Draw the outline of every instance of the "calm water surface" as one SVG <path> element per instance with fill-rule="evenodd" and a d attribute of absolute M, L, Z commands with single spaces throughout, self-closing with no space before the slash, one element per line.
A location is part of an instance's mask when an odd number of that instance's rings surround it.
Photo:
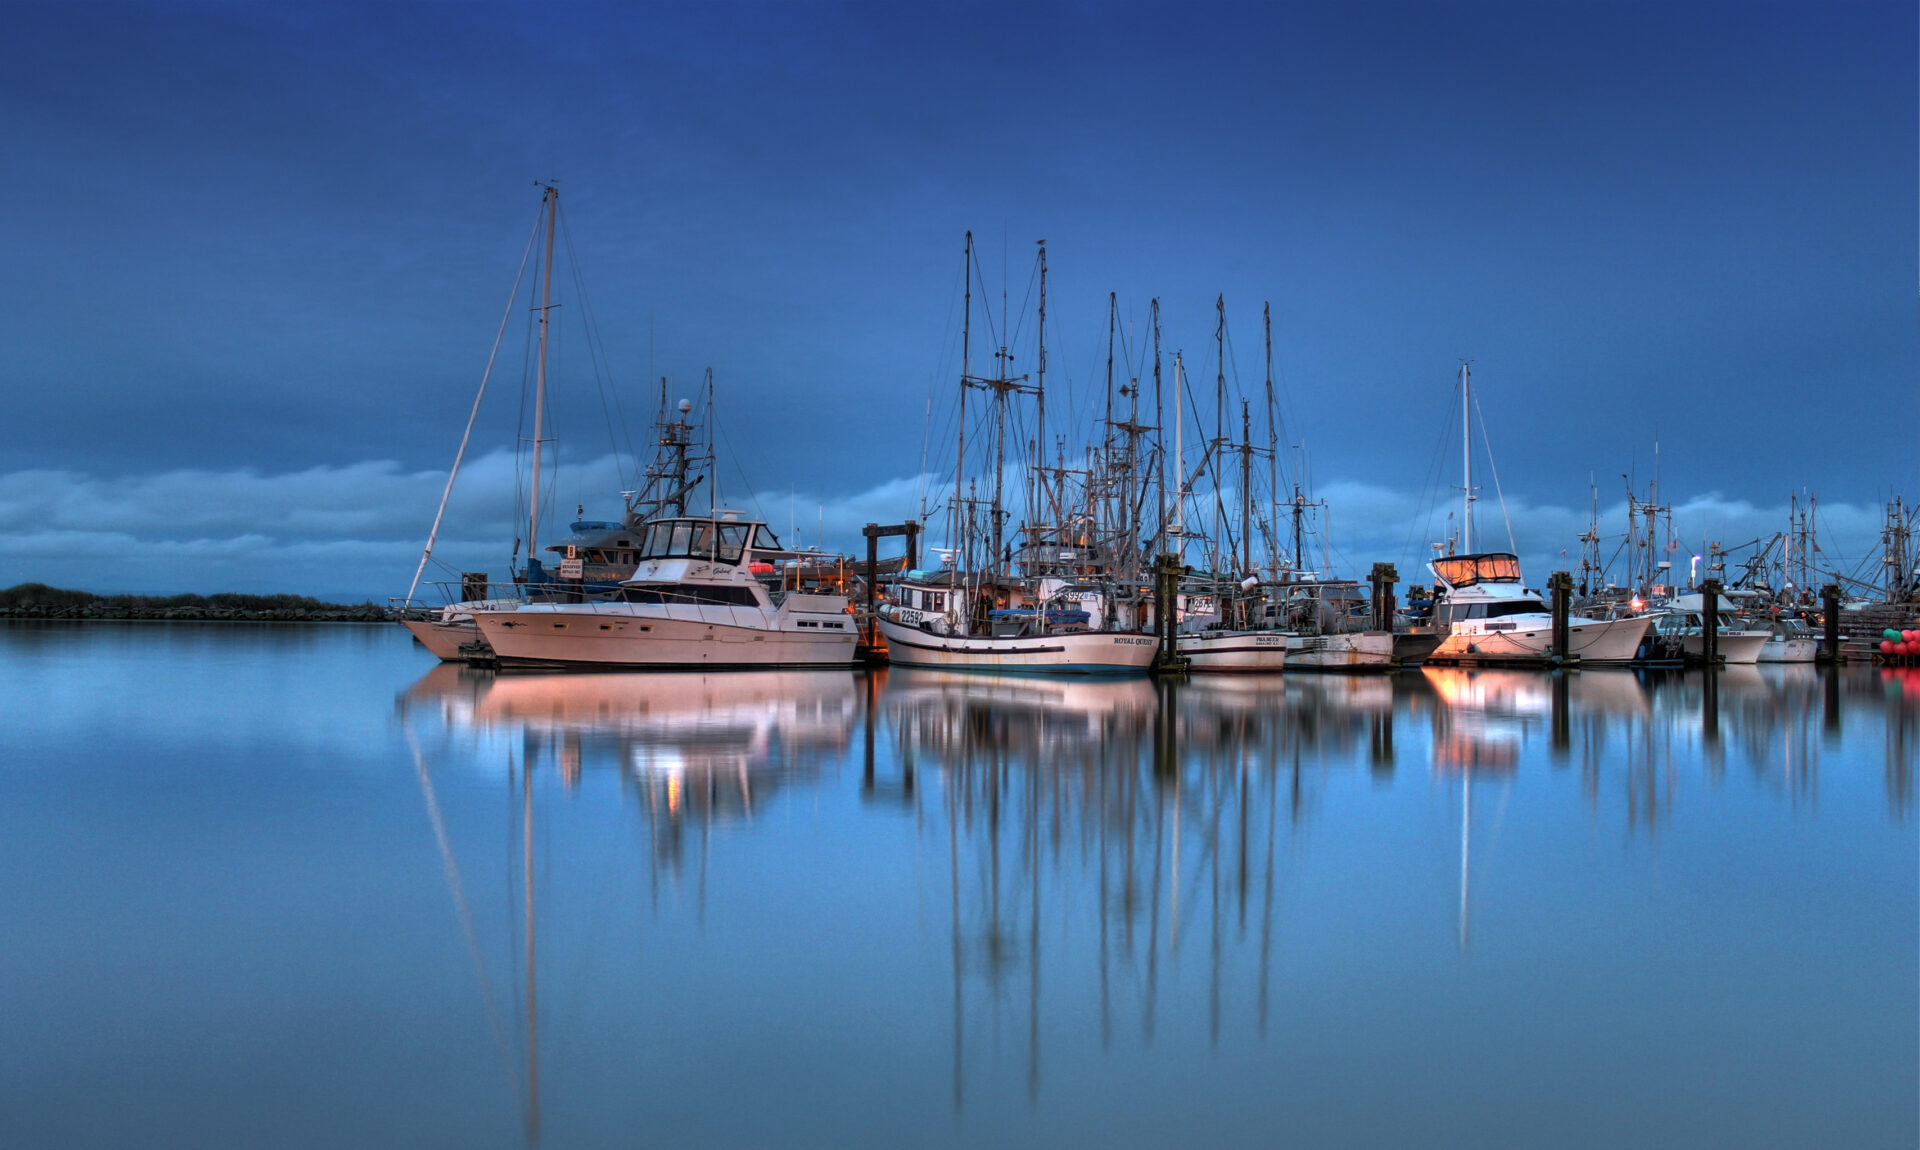
<path fill-rule="evenodd" d="M 1783 667 L 1658 677 L 1429 670 L 1387 677 L 1058 683 L 923 673 L 499 676 L 440 667 L 396 628 L 94 625 L 0 627 L 0 1143 L 9 1146 L 1043 1146 L 1914 1147 L 1920 1013 L 1915 768 L 1920 752 L 1920 677 Z"/>

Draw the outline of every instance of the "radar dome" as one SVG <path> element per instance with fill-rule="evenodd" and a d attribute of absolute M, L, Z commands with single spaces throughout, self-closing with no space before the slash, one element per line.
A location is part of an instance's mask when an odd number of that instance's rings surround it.
<path fill-rule="evenodd" d="M 678 411 L 683 415 L 688 414 L 692 408 L 692 402 L 688 399 L 683 398 L 678 403 Z"/>

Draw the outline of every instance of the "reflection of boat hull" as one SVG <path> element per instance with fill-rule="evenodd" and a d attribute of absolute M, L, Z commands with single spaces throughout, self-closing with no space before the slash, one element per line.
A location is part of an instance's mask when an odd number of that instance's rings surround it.
<path fill-rule="evenodd" d="M 1429 659 L 1436 663 L 1543 663 L 1551 660 L 1553 635 L 1550 618 L 1521 615 L 1529 622 L 1516 624 L 1513 630 L 1456 629 L 1444 639 Z M 1609 620 L 1568 619 L 1569 653 L 1585 664 L 1629 663 L 1635 656 L 1652 621 L 1649 617 L 1628 617 Z"/>
<path fill-rule="evenodd" d="M 460 646 L 484 641 L 479 627 L 469 619 L 450 623 L 426 620 L 407 620 L 403 624 L 417 640 L 439 659 L 450 662 L 459 661 L 466 657 L 460 651 Z"/>
<path fill-rule="evenodd" d="M 1008 673 L 1061 674 L 1139 674 L 1149 669 L 1157 649 L 1153 636 L 1107 632 L 1071 632 L 1015 637 L 966 637 L 936 634 L 881 618 L 876 621 L 887 642 L 889 662 L 899 666 L 957 670 L 984 670 Z"/>
<path fill-rule="evenodd" d="M 1188 669 L 1193 672 L 1268 672 L 1280 670 L 1285 666 L 1288 650 L 1287 635 L 1272 631 L 1221 631 L 1180 636 L 1177 640 L 1178 653 L 1188 661 Z"/>
<path fill-rule="evenodd" d="M 1761 663 L 1811 663 L 1816 661 L 1819 640 L 1807 638 L 1787 638 L 1775 635 L 1770 641 L 1763 645 L 1756 659 Z"/>
<path fill-rule="evenodd" d="M 1322 670 L 1345 671 L 1386 670 L 1392 666 L 1395 642 L 1394 634 L 1384 631 L 1369 631 L 1321 635 L 1288 635 L 1287 670 Z"/>
<path fill-rule="evenodd" d="M 686 616 L 611 610 L 540 610 L 476 613 L 475 620 L 502 665 L 622 668 L 815 667 L 852 666 L 857 636 L 850 625 L 812 632 L 731 624 L 731 607 L 685 607 Z"/>

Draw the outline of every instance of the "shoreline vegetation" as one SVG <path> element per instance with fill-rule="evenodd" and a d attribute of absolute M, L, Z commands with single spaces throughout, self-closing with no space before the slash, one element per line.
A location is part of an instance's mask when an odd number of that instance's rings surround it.
<path fill-rule="evenodd" d="M 387 622 L 395 616 L 385 607 L 373 603 L 343 604 L 290 594 L 258 595 L 234 593 L 186 594 L 168 596 L 108 595 L 53 587 L 39 583 L 24 583 L 0 591 L 0 620 L 198 621 L 360 623 Z"/>

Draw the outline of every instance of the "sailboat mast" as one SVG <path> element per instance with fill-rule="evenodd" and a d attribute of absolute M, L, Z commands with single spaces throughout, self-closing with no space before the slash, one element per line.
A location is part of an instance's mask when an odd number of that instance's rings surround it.
<path fill-rule="evenodd" d="M 1471 426 L 1470 371 L 1469 365 L 1463 363 L 1461 368 L 1463 435 L 1463 489 L 1462 554 L 1472 554 L 1472 527 L 1471 508 L 1474 501 L 1472 481 L 1470 433 Z"/>
<path fill-rule="evenodd" d="M 531 498 L 527 558 L 529 574 L 538 554 L 538 535 L 540 511 L 541 463 L 543 451 L 543 422 L 545 401 L 552 265 L 556 225 L 558 189 L 549 185 L 545 194 L 547 221 L 543 271 L 541 279 L 542 299 L 540 311 L 534 442 L 531 482 Z"/>

